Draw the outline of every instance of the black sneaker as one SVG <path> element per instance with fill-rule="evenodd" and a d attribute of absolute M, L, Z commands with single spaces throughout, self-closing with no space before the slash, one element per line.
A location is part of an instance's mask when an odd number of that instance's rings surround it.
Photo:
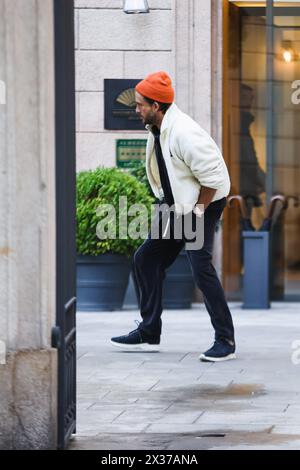
<path fill-rule="evenodd" d="M 213 346 L 208 350 L 200 355 L 199 359 L 204 362 L 219 362 L 234 359 L 236 359 L 235 350 L 235 345 L 225 340 L 219 339 L 215 341 Z"/>
<path fill-rule="evenodd" d="M 160 337 L 151 337 L 149 336 L 138 328 L 126 335 L 118 337 L 111 338 L 111 344 L 116 347 L 120 348 L 125 351 L 136 351 L 157 352 L 159 351 Z"/>

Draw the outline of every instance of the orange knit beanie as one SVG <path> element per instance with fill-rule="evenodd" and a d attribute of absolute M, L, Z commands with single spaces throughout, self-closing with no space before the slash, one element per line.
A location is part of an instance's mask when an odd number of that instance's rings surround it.
<path fill-rule="evenodd" d="M 137 92 L 143 96 L 154 100 L 163 103 L 172 103 L 174 100 L 174 91 L 171 79 L 167 73 L 162 71 L 148 75 L 144 80 L 143 80 L 138 83 L 135 88 Z"/>

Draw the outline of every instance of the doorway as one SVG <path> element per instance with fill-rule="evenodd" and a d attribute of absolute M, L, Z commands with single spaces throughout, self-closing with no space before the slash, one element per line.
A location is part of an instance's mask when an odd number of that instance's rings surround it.
<path fill-rule="evenodd" d="M 300 240 L 298 235 L 300 227 L 299 189 L 300 165 L 299 143 L 300 139 L 300 105 L 295 103 L 292 98 L 296 81 L 300 79 L 300 2 L 276 2 L 270 1 L 264 2 L 227 1 L 224 10 L 224 152 L 232 180 L 232 194 L 238 194 L 242 196 L 255 229 L 259 229 L 269 207 L 272 196 L 279 194 L 288 198 L 288 209 L 279 214 L 274 224 L 271 247 L 271 300 L 300 300 Z M 242 296 L 243 276 L 243 249 L 241 237 L 242 227 L 237 209 L 228 209 L 224 225 L 224 282 L 229 300 L 240 300 Z"/>

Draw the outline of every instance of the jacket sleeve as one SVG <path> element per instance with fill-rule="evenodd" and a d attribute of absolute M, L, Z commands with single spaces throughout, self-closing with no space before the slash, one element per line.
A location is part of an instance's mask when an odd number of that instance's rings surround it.
<path fill-rule="evenodd" d="M 211 137 L 202 129 L 197 125 L 192 125 L 183 132 L 179 132 L 177 140 L 181 157 L 202 186 L 218 189 L 223 185 L 226 177 L 223 158 L 219 149 Z"/>

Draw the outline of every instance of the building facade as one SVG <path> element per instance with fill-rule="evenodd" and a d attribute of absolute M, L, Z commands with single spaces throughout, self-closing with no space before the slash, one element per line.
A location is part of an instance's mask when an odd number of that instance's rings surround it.
<path fill-rule="evenodd" d="M 144 131 L 112 131 L 104 128 L 104 79 L 141 79 L 153 71 L 164 70 L 172 77 L 176 91 L 175 101 L 180 108 L 189 114 L 214 137 L 218 144 L 222 146 L 222 75 L 218 72 L 222 67 L 222 3 L 218 0 L 209 1 L 149 0 L 150 14 L 127 15 L 123 12 L 121 0 L 75 0 L 76 66 L 77 154 L 77 171 L 94 168 L 100 165 L 109 166 L 116 166 L 116 140 L 121 139 L 145 139 L 148 134 Z M 222 266 L 221 232 L 216 234 L 217 241 L 214 254 L 215 264 L 221 276 Z M 202 297 L 196 294 L 196 300 Z"/>
<path fill-rule="evenodd" d="M 74 207 L 74 182 L 68 180 L 68 174 L 75 175 L 75 153 L 72 149 L 74 111 L 73 106 L 72 59 L 68 74 L 65 65 L 73 55 L 73 25 L 66 37 L 61 33 L 65 30 L 60 10 L 55 16 L 54 10 L 63 4 L 72 8 L 72 14 L 65 8 L 66 25 L 71 18 L 75 30 L 77 170 L 116 165 L 116 139 L 145 139 L 145 131 L 108 130 L 104 125 L 104 79 L 139 79 L 156 70 L 164 69 L 173 77 L 177 104 L 211 134 L 222 149 L 232 179 L 232 195 L 242 195 L 248 216 L 256 229 L 260 229 L 274 194 L 287 197 L 284 211 L 276 205 L 271 254 L 272 300 L 300 300 L 299 196 L 300 159 L 298 154 L 300 103 L 300 1 L 149 0 L 150 14 L 127 15 L 122 11 L 122 0 L 76 0 L 73 20 L 73 4 L 67 0 L 0 0 L 0 192 L 0 448 L 57 448 L 57 434 L 65 434 L 63 409 L 58 403 L 64 391 L 61 387 L 71 370 L 57 367 L 65 357 L 69 360 L 74 347 L 74 341 L 66 351 L 61 349 L 62 338 L 57 323 L 58 311 L 65 309 L 69 331 L 67 337 L 74 334 L 74 298 L 72 294 L 75 266 L 62 255 L 70 250 L 74 230 L 70 216 Z M 215 263 L 222 278 L 229 299 L 241 299 L 244 272 L 241 224 L 238 209 L 226 208 L 222 226 L 216 234 Z M 70 403 L 66 413 L 74 419 L 74 403 Z M 60 230 L 63 220 L 66 231 Z M 69 132 L 70 146 L 65 136 Z M 58 54 L 64 48 L 65 56 Z"/>
<path fill-rule="evenodd" d="M 299 107 L 291 98 L 297 91 L 297 81 L 300 77 L 299 52 L 300 2 L 231 1 L 227 0 L 149 1 L 150 14 L 127 15 L 122 11 L 122 0 L 77 0 L 75 4 L 76 12 L 76 53 L 77 161 L 77 170 L 93 168 L 99 165 L 116 166 L 116 143 L 117 139 L 142 138 L 147 135 L 142 131 L 112 131 L 104 128 L 104 78 L 139 79 L 156 70 L 165 69 L 174 80 L 176 94 L 175 99 L 180 108 L 191 115 L 216 141 L 222 150 L 229 169 L 232 183 L 231 195 L 240 195 L 244 198 L 245 208 L 255 229 L 259 230 L 269 211 L 272 196 L 279 194 L 289 198 L 288 209 L 275 214 L 272 247 L 270 256 L 273 261 L 271 287 L 273 300 L 295 300 L 299 298 L 300 276 L 300 265 L 298 233 L 300 221 L 298 204 L 299 196 L 298 183 L 300 164 L 297 150 Z M 229 300 L 241 300 L 244 271 L 242 229 L 238 207 L 226 209 L 222 229 L 217 233 L 214 253 L 216 267 L 222 278 Z"/>
<path fill-rule="evenodd" d="M 40 2 L 17 0 L 13 2 L 0 0 L 0 76 L 5 85 L 6 92 L 0 108 L 0 163 L 1 167 L 0 230 L 1 235 L 0 250 L 0 341 L 1 345 L 0 376 L 0 449 L 36 449 L 55 448 L 57 440 L 57 351 L 51 347 L 51 328 L 55 325 L 56 309 L 56 261 L 55 169 L 54 47 L 54 21 L 52 0 L 44 0 Z"/>

